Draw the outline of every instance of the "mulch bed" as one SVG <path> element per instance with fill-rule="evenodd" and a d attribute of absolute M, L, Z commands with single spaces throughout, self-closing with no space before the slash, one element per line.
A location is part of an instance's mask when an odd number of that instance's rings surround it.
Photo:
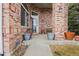
<path fill-rule="evenodd" d="M 24 55 L 26 50 L 28 47 L 28 45 L 22 45 L 22 44 L 17 48 L 15 49 L 11 55 L 12 56 L 23 56 Z"/>
<path fill-rule="evenodd" d="M 56 56 L 79 56 L 79 45 L 70 45 L 66 44 L 68 45 L 50 45 L 51 50 L 53 55 Z"/>

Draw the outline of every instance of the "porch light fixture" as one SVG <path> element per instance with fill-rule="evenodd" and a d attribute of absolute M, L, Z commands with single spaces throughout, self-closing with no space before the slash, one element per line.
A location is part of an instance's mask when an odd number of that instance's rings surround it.
<path fill-rule="evenodd" d="M 61 13 L 63 8 L 61 7 L 59 7 L 59 13 Z"/>

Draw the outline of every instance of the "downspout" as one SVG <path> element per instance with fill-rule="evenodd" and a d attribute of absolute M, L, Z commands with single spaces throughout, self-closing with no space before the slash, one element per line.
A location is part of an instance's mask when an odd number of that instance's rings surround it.
<path fill-rule="evenodd" d="M 0 3 L 0 54 L 1 56 L 4 55 L 3 50 L 3 40 L 2 29 L 2 3 Z"/>

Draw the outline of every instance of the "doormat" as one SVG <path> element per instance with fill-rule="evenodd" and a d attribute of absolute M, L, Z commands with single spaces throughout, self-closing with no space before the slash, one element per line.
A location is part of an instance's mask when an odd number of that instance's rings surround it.
<path fill-rule="evenodd" d="M 66 44 L 68 45 L 50 45 L 51 50 L 53 55 L 56 56 L 79 56 L 79 45 L 72 45 Z"/>

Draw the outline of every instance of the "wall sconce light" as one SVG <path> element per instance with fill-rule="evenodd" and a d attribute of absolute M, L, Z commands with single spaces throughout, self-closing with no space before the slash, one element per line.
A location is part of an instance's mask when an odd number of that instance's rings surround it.
<path fill-rule="evenodd" d="M 59 13 L 61 13 L 63 8 L 61 7 L 59 7 Z"/>

